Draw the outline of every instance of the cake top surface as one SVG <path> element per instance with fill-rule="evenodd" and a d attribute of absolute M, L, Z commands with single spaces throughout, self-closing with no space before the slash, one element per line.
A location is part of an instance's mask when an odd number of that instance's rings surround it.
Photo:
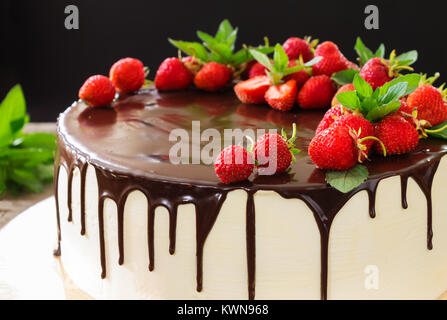
<path fill-rule="evenodd" d="M 192 149 L 204 151 L 204 147 L 210 142 L 202 135 L 206 129 L 215 129 L 224 137 L 224 129 L 262 129 L 267 130 L 284 128 L 290 135 L 293 122 L 297 124 L 297 134 L 296 147 L 302 150 L 296 157 L 296 161 L 287 172 L 270 176 L 253 174 L 248 181 L 238 183 L 242 186 L 252 185 L 258 188 L 281 187 L 300 187 L 323 188 L 327 187 L 324 172 L 316 168 L 307 154 L 308 145 L 314 135 L 314 132 L 325 111 L 309 111 L 293 110 L 289 112 L 281 112 L 262 105 L 251 105 L 241 103 L 232 91 L 217 93 L 206 93 L 195 91 L 160 93 L 153 88 L 136 94 L 122 97 L 113 108 L 89 108 L 82 102 L 76 102 L 61 115 L 58 122 L 59 137 L 79 156 L 98 166 L 115 173 L 188 184 L 223 185 L 215 174 L 213 163 L 191 163 Z M 369 179 L 394 175 L 412 170 L 425 164 L 441 153 L 447 152 L 447 144 L 438 139 L 426 139 L 421 141 L 415 150 L 405 155 L 384 158 L 372 156 L 372 160 L 364 162 L 370 174 Z M 169 156 L 171 148 L 176 144 L 189 150 L 190 163 L 178 164 L 172 163 Z M 170 133 L 176 129 L 184 129 L 189 139 L 169 139 Z M 199 142 L 201 137 L 193 137 L 193 121 L 199 121 L 203 141 Z M 221 149 L 226 146 L 222 140 Z"/>

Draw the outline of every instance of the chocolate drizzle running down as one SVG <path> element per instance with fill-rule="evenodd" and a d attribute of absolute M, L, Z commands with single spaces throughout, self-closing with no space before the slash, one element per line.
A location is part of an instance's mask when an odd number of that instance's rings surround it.
<path fill-rule="evenodd" d="M 117 205 L 119 265 L 125 264 L 124 238 L 124 214 L 127 197 L 133 191 L 141 191 L 148 200 L 147 222 L 149 262 L 148 271 L 155 271 L 154 248 L 155 210 L 159 206 L 165 207 L 169 214 L 169 253 L 175 254 L 178 205 L 194 204 L 196 211 L 197 292 L 203 290 L 203 251 L 206 240 L 214 225 L 228 192 L 235 190 L 245 190 L 247 194 L 246 215 L 246 239 L 248 278 L 248 299 L 255 299 L 256 267 L 256 230 L 255 193 L 260 190 L 274 191 L 286 199 L 302 199 L 312 212 L 320 232 L 321 246 L 321 299 L 327 299 L 329 247 L 330 232 L 333 220 L 342 207 L 358 192 L 366 191 L 369 199 L 369 217 L 376 217 L 375 207 L 376 191 L 380 180 L 393 176 L 401 176 L 401 186 L 402 208 L 408 208 L 406 196 L 408 178 L 414 178 L 427 199 L 427 247 L 430 251 L 433 247 L 431 187 L 440 160 L 447 152 L 447 146 L 438 140 L 423 140 L 415 151 L 405 156 L 373 159 L 367 165 L 370 175 L 369 179 L 356 189 L 344 194 L 327 185 L 321 171 L 315 168 L 305 152 L 291 168 L 291 174 L 286 173 L 272 176 L 255 176 L 248 181 L 232 185 L 222 185 L 216 177 L 212 166 L 183 164 L 175 165 L 169 162 L 169 150 L 172 145 L 168 140 L 168 134 L 172 129 L 183 128 L 191 135 L 191 121 L 200 121 L 201 129 L 213 128 L 222 131 L 227 128 L 286 128 L 290 129 L 293 122 L 298 124 L 297 147 L 305 151 L 315 129 L 322 116 L 321 112 L 294 112 L 284 113 L 264 107 L 240 104 L 232 93 L 211 94 L 188 92 L 159 95 L 155 90 L 124 98 L 112 109 L 91 109 L 80 103 L 74 104 L 58 120 L 59 148 L 55 171 L 55 193 L 57 212 L 59 246 L 55 253 L 60 254 L 61 237 L 58 192 L 58 173 L 61 166 L 68 171 L 68 221 L 72 221 L 72 184 L 75 167 L 80 171 L 81 236 L 86 234 L 85 211 L 85 183 L 88 164 L 95 168 L 98 184 L 98 212 L 100 247 L 101 277 L 107 277 L 104 232 L 104 204 L 106 199 L 112 199 Z M 188 151 L 192 143 L 188 141 Z"/>

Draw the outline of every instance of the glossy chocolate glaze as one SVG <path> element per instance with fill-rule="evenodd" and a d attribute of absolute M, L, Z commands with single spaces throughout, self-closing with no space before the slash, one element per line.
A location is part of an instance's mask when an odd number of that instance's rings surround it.
<path fill-rule="evenodd" d="M 295 198 L 303 200 L 313 213 L 321 235 L 321 299 L 327 299 L 328 255 L 329 234 L 332 222 L 336 214 L 353 195 L 364 190 L 369 194 L 369 217 L 375 218 L 375 201 L 377 185 L 383 178 L 400 175 L 401 179 L 402 206 L 406 209 L 406 187 L 409 176 L 414 178 L 427 198 L 427 248 L 431 250 L 433 246 L 431 191 L 432 181 L 441 158 L 447 151 L 447 144 L 437 140 L 422 140 L 417 148 L 410 154 L 385 158 L 373 157 L 366 165 L 370 173 L 369 179 L 356 189 L 344 194 L 327 185 L 322 171 L 315 168 L 307 154 L 307 147 L 323 114 L 321 111 L 302 111 L 280 112 L 263 105 L 248 105 L 240 103 L 232 92 L 212 94 L 193 91 L 158 94 L 156 90 L 150 89 L 137 95 L 122 97 L 113 108 L 89 108 L 82 103 L 76 103 L 60 116 L 58 123 L 59 145 L 59 155 L 56 164 L 56 172 L 63 165 L 68 171 L 68 194 L 69 222 L 72 218 L 71 207 L 71 184 L 74 168 L 78 167 L 81 174 L 81 235 L 85 234 L 85 180 L 87 164 L 95 166 L 98 181 L 99 193 L 98 208 L 102 277 L 106 277 L 104 246 L 103 208 L 105 199 L 110 198 L 117 203 L 119 265 L 125 262 L 123 227 L 124 204 L 130 191 L 139 190 L 148 198 L 147 226 L 148 230 L 149 271 L 155 270 L 153 233 L 155 207 L 166 206 L 170 217 L 170 253 L 175 254 L 177 208 L 179 204 L 193 203 L 196 208 L 197 291 L 201 291 L 203 286 L 203 247 L 229 191 L 240 189 L 247 191 L 246 226 L 248 281 L 248 299 L 255 299 L 256 248 L 255 243 L 255 205 L 253 197 L 257 190 L 273 190 L 285 198 Z M 299 134 L 295 145 L 302 150 L 289 172 L 271 176 L 259 176 L 255 174 L 247 181 L 226 186 L 217 179 L 212 164 L 172 164 L 169 160 L 169 151 L 174 142 L 168 141 L 170 131 L 179 128 L 187 130 L 191 138 L 191 121 L 200 121 L 201 129 L 215 128 L 221 132 L 227 128 L 278 129 L 284 128 L 290 133 L 293 122 L 297 124 Z M 56 205 L 59 210 L 57 192 L 57 174 L 55 175 Z M 58 212 L 59 241 L 60 239 L 60 217 Z M 201 142 L 202 147 L 209 142 Z M 56 253 L 60 254 L 60 245 Z"/>

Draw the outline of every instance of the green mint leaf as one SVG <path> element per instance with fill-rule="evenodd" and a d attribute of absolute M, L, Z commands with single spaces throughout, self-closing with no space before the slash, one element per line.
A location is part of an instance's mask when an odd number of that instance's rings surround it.
<path fill-rule="evenodd" d="M 305 68 L 303 67 L 305 66 L 296 66 L 292 67 L 289 67 L 285 69 L 282 73 L 283 76 L 285 76 L 299 71 Z"/>
<path fill-rule="evenodd" d="M 35 170 L 35 174 L 40 181 L 45 182 L 50 182 L 53 180 L 54 174 L 54 168 L 53 164 L 40 164 L 38 165 L 37 165 Z"/>
<path fill-rule="evenodd" d="M 412 51 L 407 52 L 400 55 L 396 58 L 399 60 L 398 65 L 403 65 L 407 66 L 411 65 L 417 61 L 418 57 L 418 53 L 416 50 L 412 50 Z"/>
<path fill-rule="evenodd" d="M 14 120 L 11 121 L 10 124 L 11 131 L 13 132 L 13 138 L 15 138 L 21 135 L 21 131 L 25 125 L 29 122 L 29 117 L 30 116 L 26 115 L 22 118 L 21 118 Z"/>
<path fill-rule="evenodd" d="M 389 88 L 387 92 L 379 99 L 379 104 L 387 104 L 394 100 L 396 100 L 405 95 L 406 91 L 407 91 L 408 83 L 406 82 L 399 82 Z"/>
<path fill-rule="evenodd" d="M 13 168 L 9 174 L 9 178 L 14 182 L 25 189 L 26 190 L 33 192 L 42 192 L 43 190 L 43 185 L 41 181 L 39 180 L 35 174 L 28 170 Z"/>
<path fill-rule="evenodd" d="M 9 145 L 11 141 L 16 133 L 20 132 L 27 120 L 26 111 L 26 104 L 22 89 L 20 85 L 15 85 L 8 93 L 0 105 L 0 147 Z"/>
<path fill-rule="evenodd" d="M 48 163 L 52 162 L 54 153 L 52 150 L 33 148 L 22 149 L 18 148 L 10 148 L 12 149 L 7 149 L 0 152 L 0 157 L 5 157 L 8 161 L 16 166 L 21 166 L 29 168 L 41 163 Z"/>
<path fill-rule="evenodd" d="M 372 93 L 373 95 L 373 90 L 371 86 L 358 74 L 356 74 L 353 81 L 354 87 L 358 94 L 362 96 L 363 97 L 371 97 Z"/>
<path fill-rule="evenodd" d="M 208 44 L 207 45 L 207 46 L 212 53 L 214 58 L 215 57 L 216 57 L 215 61 L 225 64 L 230 63 L 232 59 L 233 54 L 232 51 L 226 44 L 222 43 L 216 43 L 212 45 Z"/>
<path fill-rule="evenodd" d="M 220 42 L 226 42 L 234 30 L 231 24 L 228 20 L 227 18 L 220 23 L 218 30 L 216 34 L 215 39 Z"/>
<path fill-rule="evenodd" d="M 34 133 L 30 134 L 24 134 L 19 138 L 13 141 L 13 146 L 23 148 L 40 148 L 54 151 L 56 148 L 56 136 L 52 134 L 44 133 Z"/>
<path fill-rule="evenodd" d="M 214 45 L 220 42 L 216 40 L 216 39 L 207 33 L 201 31 L 197 31 L 197 36 L 203 41 L 205 45 L 209 46 L 210 45 Z"/>
<path fill-rule="evenodd" d="M 243 63 L 250 61 L 254 59 L 252 55 L 249 51 L 248 49 L 244 48 L 233 54 L 231 59 L 233 64 L 237 66 L 239 66 Z"/>
<path fill-rule="evenodd" d="M 195 42 L 178 41 L 176 40 L 168 39 L 170 43 L 185 53 L 190 56 L 194 56 L 204 62 L 208 62 L 210 61 L 208 52 L 204 46 L 201 43 Z"/>
<path fill-rule="evenodd" d="M 385 47 L 383 43 L 382 43 L 377 50 L 374 55 L 376 56 L 374 57 L 377 57 L 384 58 L 385 54 Z"/>
<path fill-rule="evenodd" d="M 336 189 L 343 193 L 347 193 L 361 185 L 368 177 L 368 171 L 366 167 L 362 165 L 357 165 L 349 170 L 341 171 L 326 171 L 326 179 L 327 183 Z"/>
<path fill-rule="evenodd" d="M 275 69 L 280 72 L 284 71 L 287 68 L 289 61 L 288 57 L 286 53 L 281 44 L 276 44 L 275 48 L 274 49 L 274 53 L 273 58 Z"/>
<path fill-rule="evenodd" d="M 369 111 L 366 116 L 366 119 L 372 122 L 378 121 L 387 115 L 394 112 L 398 110 L 401 105 L 399 101 L 397 100 L 393 100 L 395 101 L 392 101 L 387 104 L 379 106 Z"/>
<path fill-rule="evenodd" d="M 385 84 L 381 87 L 375 90 L 379 90 L 379 96 L 384 96 L 389 89 L 389 88 L 397 84 L 398 83 L 405 82 L 407 83 L 407 87 L 406 91 L 404 95 L 407 95 L 414 91 L 419 85 L 421 79 L 421 75 L 419 74 L 411 73 L 413 74 L 409 74 L 396 78 L 389 82 Z"/>
<path fill-rule="evenodd" d="M 253 55 L 251 54 L 249 49 L 243 48 L 233 54 L 232 59 L 232 63 L 237 66 L 241 65 L 242 63 L 250 61 L 254 59 Z M 259 46 L 255 49 L 259 52 L 266 54 L 270 54 L 275 49 L 272 47 Z"/>
<path fill-rule="evenodd" d="M 360 59 L 360 61 L 362 65 L 364 64 L 372 58 L 374 57 L 374 55 L 370 49 L 366 47 L 360 37 L 357 37 L 356 43 L 354 48 L 356 52 Z"/>
<path fill-rule="evenodd" d="M 430 128 L 429 130 L 426 130 L 426 132 L 430 137 L 442 139 L 447 140 L 447 121 Z M 429 132 L 432 131 L 438 131 L 439 130 L 441 131 L 437 132 Z M 443 129 L 441 130 L 439 129 Z"/>
<path fill-rule="evenodd" d="M 361 106 L 359 98 L 356 92 L 352 91 L 348 91 L 340 93 L 336 96 L 338 101 L 344 106 L 350 109 L 355 110 L 359 108 Z"/>
<path fill-rule="evenodd" d="M 361 102 L 361 106 L 362 112 L 367 114 L 370 111 L 378 107 L 378 100 L 373 97 L 367 97 Z"/>
<path fill-rule="evenodd" d="M 249 51 L 256 61 L 260 63 L 264 66 L 269 70 L 273 70 L 274 69 L 272 64 L 270 60 L 267 55 L 255 49 L 250 49 Z"/>
<path fill-rule="evenodd" d="M 348 70 L 341 71 L 337 73 L 336 73 L 330 78 L 338 84 L 340 85 L 344 85 L 352 83 L 354 79 L 355 75 L 359 73 L 359 71 L 357 70 L 348 69 Z"/>
<path fill-rule="evenodd" d="M 304 62 L 304 66 L 309 67 L 310 67 L 316 64 L 324 58 L 320 56 L 317 56 L 305 63 Z"/>
<path fill-rule="evenodd" d="M 231 51 L 234 51 L 236 41 L 237 37 L 238 29 L 237 27 L 236 30 L 235 28 L 231 34 L 230 34 L 225 43 L 230 47 Z"/>

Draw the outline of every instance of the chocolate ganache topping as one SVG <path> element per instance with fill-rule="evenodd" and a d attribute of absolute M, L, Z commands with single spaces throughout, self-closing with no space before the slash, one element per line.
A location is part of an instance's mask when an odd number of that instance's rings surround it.
<path fill-rule="evenodd" d="M 69 221 L 72 221 L 71 204 L 71 185 L 74 167 L 79 168 L 81 175 L 81 235 L 85 235 L 85 180 L 88 163 L 96 169 L 99 191 L 98 211 L 102 278 L 106 277 L 103 208 L 105 199 L 110 198 L 118 204 L 118 229 L 119 265 L 125 262 L 123 227 L 124 207 L 127 195 L 134 190 L 139 190 L 145 194 L 149 203 L 147 215 L 148 242 L 147 246 L 149 254 L 148 269 L 152 272 L 156 267 L 153 236 L 155 207 L 166 206 L 170 216 L 170 253 L 175 254 L 177 209 L 179 204 L 194 203 L 196 211 L 197 290 L 202 291 L 203 247 L 229 191 L 244 189 L 248 195 L 246 210 L 246 232 L 249 299 L 255 299 L 256 248 L 255 237 L 256 229 L 255 225 L 256 213 L 253 195 L 260 190 L 273 190 L 285 198 L 295 198 L 303 200 L 313 213 L 321 234 L 321 299 L 327 299 L 328 261 L 328 248 L 330 228 L 335 215 L 354 194 L 365 190 L 369 197 L 369 216 L 375 218 L 375 195 L 378 184 L 384 178 L 400 175 L 401 181 L 402 207 L 407 208 L 406 193 L 408 177 L 414 178 L 427 198 L 427 247 L 430 251 L 433 247 L 431 191 L 432 182 L 440 160 L 447 151 L 447 144 L 435 139 L 421 140 L 417 148 L 409 154 L 384 158 L 373 156 L 373 161 L 365 162 L 370 174 L 368 180 L 351 192 L 344 194 L 326 184 L 324 172 L 316 168 L 307 154 L 307 148 L 317 126 L 323 115 L 323 111 L 303 111 L 281 112 L 262 105 L 243 105 L 231 91 L 211 94 L 194 91 L 167 93 L 160 93 L 151 88 L 138 94 L 121 97 L 114 108 L 90 108 L 81 102 L 75 103 L 61 115 L 58 121 L 59 151 L 57 159 L 55 180 L 59 243 L 56 254 L 60 254 L 60 242 L 61 238 L 59 208 L 57 193 L 59 168 L 64 165 L 68 173 L 68 195 Z M 229 185 L 222 184 L 214 172 L 213 164 L 173 164 L 169 159 L 169 150 L 179 141 L 169 141 L 170 131 L 178 128 L 185 129 L 192 137 L 192 121 L 199 121 L 201 131 L 211 128 L 216 129 L 223 134 L 224 129 L 286 129 L 290 135 L 293 122 L 298 126 L 296 147 L 302 150 L 288 172 L 270 176 L 253 175 L 248 181 Z M 183 142 L 190 151 L 192 140 Z M 209 143 L 201 141 L 202 146 Z"/>

